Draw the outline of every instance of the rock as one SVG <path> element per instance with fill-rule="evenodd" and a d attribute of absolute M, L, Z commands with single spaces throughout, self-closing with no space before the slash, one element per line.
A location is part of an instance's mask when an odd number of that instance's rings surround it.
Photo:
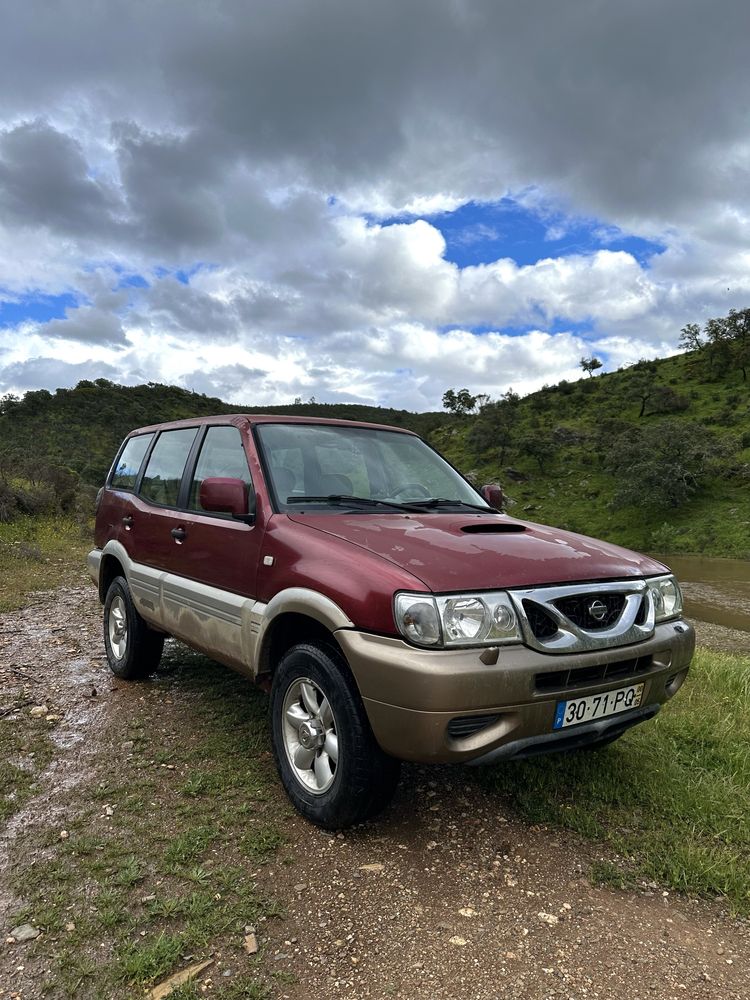
<path fill-rule="evenodd" d="M 464 917 L 471 918 L 478 915 L 477 911 L 470 907 L 464 907 L 459 909 L 459 914 Z"/>
<path fill-rule="evenodd" d="M 65 830 L 61 830 L 59 835 L 59 839 L 62 840 L 68 840 L 70 835 L 69 832 Z"/>
<path fill-rule="evenodd" d="M 55 722 L 61 720 L 62 716 L 58 714 L 47 714 L 45 717 L 45 721 L 50 722 Z"/>
<path fill-rule="evenodd" d="M 42 718 L 46 716 L 49 712 L 49 707 L 45 704 L 32 707 L 29 714 L 33 718 Z"/>
<path fill-rule="evenodd" d="M 67 932 L 71 932 L 75 930 L 76 927 L 75 922 L 71 921 L 65 924 L 65 929 Z"/>
<path fill-rule="evenodd" d="M 372 863 L 359 866 L 359 870 L 369 872 L 378 872 L 383 871 L 385 866 L 381 863 Z"/>
<path fill-rule="evenodd" d="M 464 946 L 469 943 L 465 938 L 458 936 L 454 936 L 449 939 L 451 944 L 455 946 Z"/>
<path fill-rule="evenodd" d="M 295 892 L 300 893 L 304 892 L 307 888 L 307 885 L 304 883 L 298 883 L 300 884 L 295 884 L 294 889 Z"/>
<path fill-rule="evenodd" d="M 33 940 L 37 938 L 41 935 L 41 931 L 37 928 L 30 924 L 24 924 L 15 928 L 11 931 L 11 935 L 16 943 L 21 943 Z"/>
<path fill-rule="evenodd" d="M 258 953 L 258 944 L 256 934 L 252 932 L 245 934 L 244 941 L 244 948 L 247 953 L 252 955 Z"/>
<path fill-rule="evenodd" d="M 149 894 L 141 897 L 140 902 L 144 904 L 152 902 L 156 900 L 156 894 Z"/>
<path fill-rule="evenodd" d="M 540 911 L 537 915 L 538 919 L 545 923 L 549 925 L 557 925 L 560 919 L 555 915 Z"/>
<path fill-rule="evenodd" d="M 129 740 L 121 743 L 121 749 L 128 751 L 132 750 L 134 747 L 134 740 Z"/>

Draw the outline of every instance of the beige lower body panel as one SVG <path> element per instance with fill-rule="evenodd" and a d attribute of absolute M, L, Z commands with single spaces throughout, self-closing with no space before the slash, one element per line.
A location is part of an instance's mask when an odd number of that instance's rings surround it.
<path fill-rule="evenodd" d="M 644 685 L 641 707 L 660 705 L 674 695 L 685 679 L 694 650 L 694 632 L 686 622 L 672 622 L 657 626 L 653 638 L 633 646 L 565 656 L 542 654 L 521 645 L 499 647 L 497 662 L 487 664 L 480 659 L 481 650 L 439 651 L 419 650 L 400 640 L 344 630 L 335 633 L 356 678 L 375 737 L 385 751 L 401 759 L 425 762 L 469 761 L 508 743 L 551 734 L 558 701 L 591 695 L 636 683 Z M 536 675 L 550 671 L 598 666 L 651 656 L 649 670 L 595 683 L 540 692 L 536 688 Z M 462 738 L 450 736 L 448 725 L 453 718 L 476 714 L 500 717 L 480 731 Z"/>

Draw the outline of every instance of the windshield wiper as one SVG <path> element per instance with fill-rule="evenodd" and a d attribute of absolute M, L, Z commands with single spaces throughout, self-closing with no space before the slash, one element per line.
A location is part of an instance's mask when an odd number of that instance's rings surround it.
<path fill-rule="evenodd" d="M 303 496 L 294 495 L 286 497 L 286 503 L 291 504 L 312 503 L 316 502 L 347 506 L 381 506 L 400 511 L 419 511 L 421 508 L 412 503 L 406 504 L 392 502 L 379 499 L 338 494 L 333 494 L 324 496 L 317 496 L 313 495 Z"/>
<path fill-rule="evenodd" d="M 487 506 L 482 506 L 456 499 L 441 498 L 437 497 L 410 501 L 410 505 L 417 508 L 426 509 L 453 506 L 458 506 L 472 509 L 488 513 L 499 513 L 494 508 Z"/>

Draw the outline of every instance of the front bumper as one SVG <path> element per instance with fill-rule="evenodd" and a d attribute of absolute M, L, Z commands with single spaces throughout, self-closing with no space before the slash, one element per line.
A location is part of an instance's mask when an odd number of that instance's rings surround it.
<path fill-rule="evenodd" d="M 343 629 L 335 634 L 356 679 L 376 740 L 386 752 L 401 759 L 425 762 L 457 762 L 475 759 L 520 756 L 601 739 L 622 723 L 621 730 L 651 716 L 685 681 L 695 646 L 694 629 L 682 620 L 657 625 L 651 638 L 631 646 L 565 655 L 542 654 L 523 645 L 463 650 L 421 650 L 397 639 Z M 606 717 L 587 732 L 584 725 L 553 731 L 556 702 L 622 687 L 632 683 L 645 684 L 640 709 L 654 709 Z M 489 723 L 466 735 L 456 734 L 454 719 L 487 715 Z M 549 677 L 573 670 L 576 680 L 551 687 Z M 612 673 L 609 679 L 587 682 L 585 676 L 595 676 L 604 666 Z"/>

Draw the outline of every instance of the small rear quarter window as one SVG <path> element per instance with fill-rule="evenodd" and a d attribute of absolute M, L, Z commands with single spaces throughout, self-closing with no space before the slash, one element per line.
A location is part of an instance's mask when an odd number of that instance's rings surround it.
<path fill-rule="evenodd" d="M 154 436 L 153 434 L 145 434 L 129 438 L 118 458 L 109 481 L 109 486 L 114 489 L 133 490 L 140 467 L 150 444 Z"/>

